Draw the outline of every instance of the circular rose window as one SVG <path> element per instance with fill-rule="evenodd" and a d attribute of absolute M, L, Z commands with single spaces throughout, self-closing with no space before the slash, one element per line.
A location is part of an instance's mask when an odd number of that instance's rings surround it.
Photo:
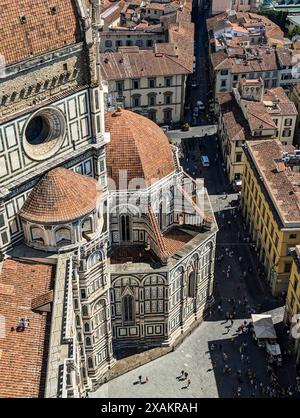
<path fill-rule="evenodd" d="M 40 110 L 34 114 L 32 116 L 25 125 L 23 141 L 24 150 L 31 159 L 38 160 L 43 160 L 48 158 L 55 154 L 60 148 L 64 140 L 66 126 L 64 116 L 60 110 L 53 108 L 46 108 Z"/>

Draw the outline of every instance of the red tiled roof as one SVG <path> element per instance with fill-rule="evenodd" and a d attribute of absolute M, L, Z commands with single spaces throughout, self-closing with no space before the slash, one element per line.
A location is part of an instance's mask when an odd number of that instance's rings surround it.
<path fill-rule="evenodd" d="M 140 50 L 136 47 L 121 48 L 116 52 L 110 52 L 101 54 L 101 69 L 102 75 L 105 80 L 117 80 L 158 76 L 164 76 L 189 73 L 190 71 L 183 67 L 177 60 L 177 55 L 175 55 L 175 60 L 171 59 L 164 51 L 160 54 L 156 54 L 154 51 L 146 50 Z M 174 52 L 174 46 L 171 51 Z"/>
<path fill-rule="evenodd" d="M 110 112 L 105 115 L 105 119 L 106 129 L 111 133 L 111 140 L 106 148 L 107 168 L 108 176 L 114 181 L 117 188 L 126 188 L 129 182 L 133 179 L 144 179 L 147 187 L 176 170 L 170 145 L 168 139 L 162 130 L 153 122 L 147 118 L 130 111 L 122 109 L 120 112 Z M 120 170 L 127 170 L 127 180 L 124 184 L 120 184 L 121 179 Z"/>
<path fill-rule="evenodd" d="M 70 170 L 63 168 L 56 168 L 47 173 L 32 190 L 19 213 L 21 217 L 32 222 L 43 223 L 58 223 L 65 222 L 77 219 L 91 212 L 96 206 L 97 195 L 101 193 L 102 189 L 95 179 L 83 176 Z"/>
<path fill-rule="evenodd" d="M 292 152 L 295 147 L 285 147 L 277 140 L 266 140 L 259 142 L 251 142 L 247 143 L 249 153 L 259 172 L 259 176 L 263 178 L 264 183 L 273 199 L 276 203 L 279 213 L 285 222 L 300 222 L 300 189 L 298 185 L 300 181 L 300 173 L 296 171 L 292 171 L 289 167 L 285 167 L 284 171 L 277 170 L 277 164 L 275 160 L 281 158 L 284 151 Z"/>
<path fill-rule="evenodd" d="M 53 3 L 47 0 L 27 0 L 21 1 L 1 0 L 0 15 L 0 37 L 2 41 L 0 45 L 0 52 L 4 57 L 7 64 L 19 62 L 40 54 L 74 44 L 80 41 L 79 20 L 76 9 L 76 5 L 74 0 L 56 0 Z M 50 10 L 53 5 L 57 6 L 57 12 L 53 15 Z M 23 15 L 26 21 L 22 24 L 20 19 Z"/>
<path fill-rule="evenodd" d="M 0 311 L 5 319 L 5 338 L 0 338 L 0 397 L 42 397 L 44 393 L 46 368 L 51 320 L 51 313 L 36 313 L 31 310 L 32 299 L 51 290 L 53 286 L 55 267 L 51 265 L 8 259 L 4 261 L 2 270 L 0 274 Z M 20 317 L 25 317 L 29 319 L 29 327 L 23 331 L 16 331 Z"/>
<path fill-rule="evenodd" d="M 53 290 L 51 290 L 47 292 L 36 297 L 32 299 L 31 308 L 34 310 L 45 306 L 53 302 L 53 298 L 54 294 L 53 295 Z"/>
<path fill-rule="evenodd" d="M 163 235 L 163 241 L 168 254 L 174 254 L 179 250 L 188 242 L 192 239 L 192 236 L 183 231 L 182 231 L 178 228 L 175 227 L 170 230 Z"/>

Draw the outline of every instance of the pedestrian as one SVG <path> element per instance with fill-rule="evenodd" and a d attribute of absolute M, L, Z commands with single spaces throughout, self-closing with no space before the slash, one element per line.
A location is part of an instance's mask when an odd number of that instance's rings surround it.
<path fill-rule="evenodd" d="M 189 387 L 191 383 L 191 380 L 189 378 L 187 381 L 187 387 Z"/>
<path fill-rule="evenodd" d="M 245 360 L 244 359 L 244 355 L 242 353 L 241 355 L 241 361 Z"/>
<path fill-rule="evenodd" d="M 148 382 L 148 377 L 146 375 L 146 379 L 145 380 L 147 384 Z"/>
<path fill-rule="evenodd" d="M 221 313 L 222 311 L 222 309 L 220 305 L 218 305 L 218 312 Z"/>
<path fill-rule="evenodd" d="M 184 374 L 186 380 L 188 376 L 188 373 L 186 372 Z"/>
<path fill-rule="evenodd" d="M 241 264 L 242 260 L 242 258 L 243 257 L 239 256 L 238 260 Z"/>
<path fill-rule="evenodd" d="M 219 351 L 222 351 L 222 344 L 219 344 Z"/>
<path fill-rule="evenodd" d="M 137 378 L 139 378 L 140 385 L 142 382 L 142 376 L 141 375 Z"/>
<path fill-rule="evenodd" d="M 212 342 L 211 347 L 211 351 L 214 351 L 215 347 L 215 346 Z"/>
<path fill-rule="evenodd" d="M 184 370 L 182 370 L 181 373 L 181 377 L 184 377 Z"/>

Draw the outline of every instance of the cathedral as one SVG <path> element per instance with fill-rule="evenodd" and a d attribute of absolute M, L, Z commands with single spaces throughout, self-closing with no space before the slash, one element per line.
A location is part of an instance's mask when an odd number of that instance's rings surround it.
<path fill-rule="evenodd" d="M 107 111 L 104 106 L 106 93 L 100 70 L 100 58 L 101 0 L 55 0 L 52 4 L 45 0 L 14 2 L 3 0 L 0 13 L 2 39 L 11 39 L 1 43 L 0 120 L 0 397 L 82 397 L 107 380 L 119 361 L 119 353 L 175 345 L 179 338 L 186 335 L 202 320 L 212 302 L 217 225 L 203 181 L 192 179 L 180 166 L 177 150 L 155 123 L 141 115 L 119 108 Z"/>

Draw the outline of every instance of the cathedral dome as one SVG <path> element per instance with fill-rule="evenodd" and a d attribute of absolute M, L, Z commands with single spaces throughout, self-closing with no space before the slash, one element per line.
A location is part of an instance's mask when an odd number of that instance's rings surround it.
<path fill-rule="evenodd" d="M 147 188 L 156 181 L 160 180 L 167 176 L 175 170 L 175 166 L 172 151 L 168 139 L 162 130 L 152 121 L 145 117 L 133 112 L 122 109 L 117 109 L 116 111 L 106 113 L 105 120 L 106 130 L 110 132 L 111 139 L 109 144 L 106 146 L 107 168 L 107 172 L 108 178 L 114 180 L 117 189 L 124 189 L 128 187 L 128 183 L 134 179 L 144 179 Z M 121 179 L 120 170 L 127 170 L 127 182 L 122 180 L 124 179 L 123 172 Z"/>
<path fill-rule="evenodd" d="M 96 201 L 102 189 L 95 179 L 83 176 L 65 168 L 55 168 L 45 175 L 32 190 L 19 213 L 20 217 L 28 221 L 35 222 L 40 224 L 47 223 L 61 223 L 75 220 L 84 216 L 96 208 Z"/>

